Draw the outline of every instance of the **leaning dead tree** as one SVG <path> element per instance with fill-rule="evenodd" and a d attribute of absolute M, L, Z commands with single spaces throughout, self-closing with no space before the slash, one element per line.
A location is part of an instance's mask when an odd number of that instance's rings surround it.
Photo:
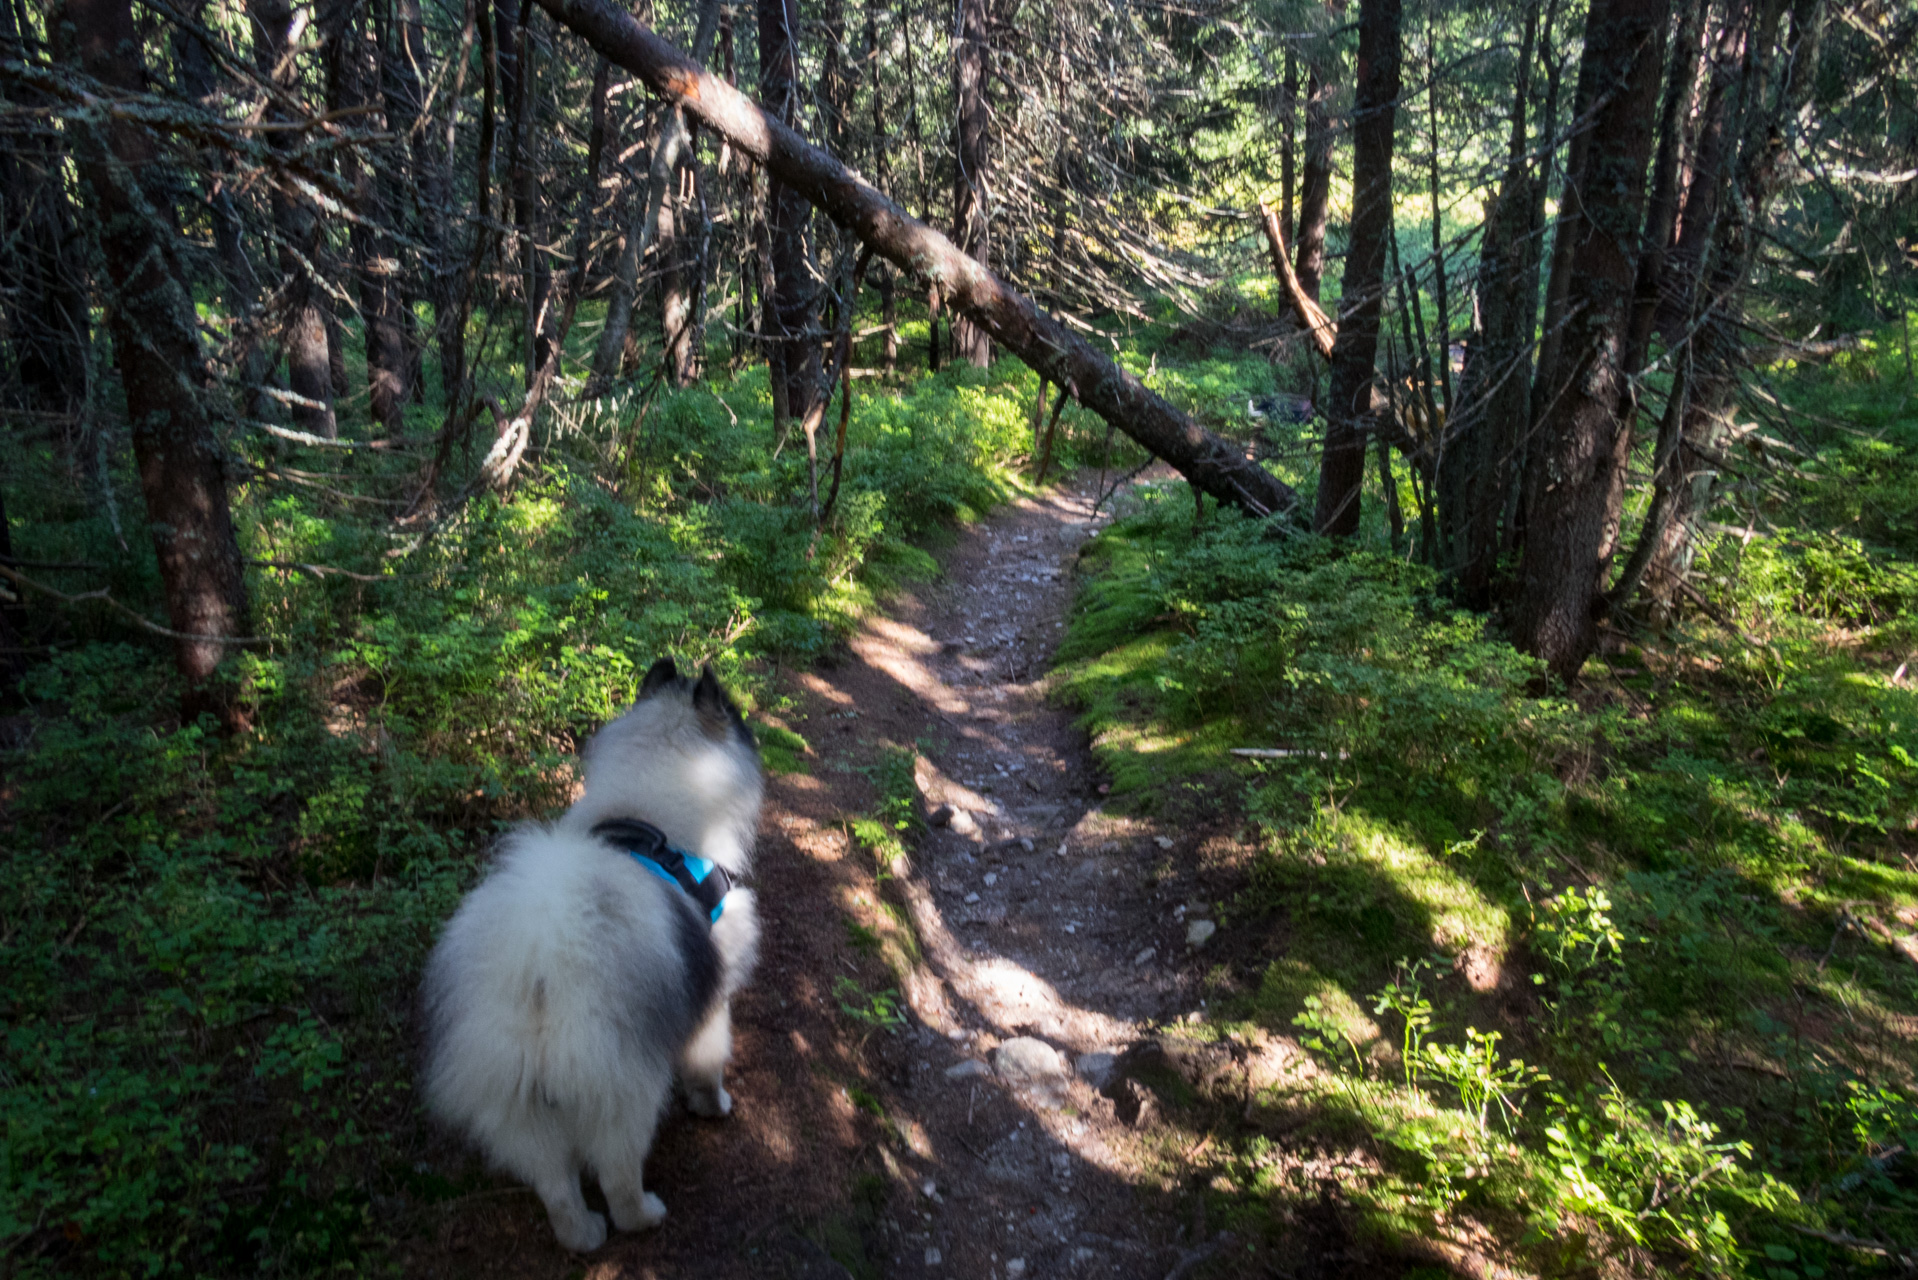
<path fill-rule="evenodd" d="M 540 0 L 541 7 L 614 63 L 635 75 L 668 101 L 687 110 L 744 153 L 764 165 L 775 181 L 800 194 L 881 256 L 937 288 L 952 305 L 1049 380 L 1067 389 L 1079 402 L 1178 470 L 1200 492 L 1259 516 L 1293 512 L 1298 494 L 1246 457 L 1242 449 L 1206 430 L 1092 347 L 942 235 L 917 220 L 827 152 L 815 146 L 635 20 L 601 0 Z"/>

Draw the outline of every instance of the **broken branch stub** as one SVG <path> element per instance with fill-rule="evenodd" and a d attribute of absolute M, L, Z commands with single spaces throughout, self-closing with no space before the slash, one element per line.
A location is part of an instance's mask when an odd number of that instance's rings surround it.
<path fill-rule="evenodd" d="M 1179 471 L 1198 490 L 1258 516 L 1292 513 L 1298 505 L 1297 493 L 1245 456 L 1243 448 L 1206 430 L 951 243 L 947 238 L 915 219 L 823 149 L 814 146 L 652 31 L 603 0 L 538 0 L 549 15 L 669 101 L 686 109 L 890 262 L 921 277 L 1000 342 L 1046 378 L 1069 389 L 1077 400 Z"/>

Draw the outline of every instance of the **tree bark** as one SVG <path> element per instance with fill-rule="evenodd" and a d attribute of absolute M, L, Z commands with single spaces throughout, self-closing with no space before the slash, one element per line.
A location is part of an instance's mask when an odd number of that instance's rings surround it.
<path fill-rule="evenodd" d="M 1653 160 L 1650 192 L 1634 289 L 1634 305 L 1623 364 L 1628 375 L 1635 375 L 1644 368 L 1658 306 L 1667 289 L 1665 261 L 1676 224 L 1679 193 L 1679 164 L 1688 124 L 1681 113 L 1697 76 L 1700 57 L 1699 34 L 1708 0 L 1684 0 L 1672 46 L 1664 98 L 1660 110 L 1657 149 Z"/>
<path fill-rule="evenodd" d="M 791 418 L 805 421 L 822 393 L 820 344 L 816 333 L 817 311 L 816 271 L 808 236 L 809 209 L 806 196 L 787 183 L 777 168 L 771 170 L 767 218 L 774 278 L 771 315 L 775 322 L 771 340 L 778 349 L 778 361 L 769 363 L 783 382 L 786 409 Z M 788 129 L 796 128 L 799 107 L 797 53 L 800 20 L 798 0 L 756 0 L 761 58 L 760 97 L 777 120 Z"/>
<path fill-rule="evenodd" d="M 691 166 L 681 164 L 670 183 L 674 189 L 660 207 L 657 241 L 661 275 L 661 315 L 666 373 L 671 386 L 689 387 L 699 376 L 694 341 L 693 286 L 697 265 L 695 216 L 697 207 L 692 186 L 696 176 Z"/>
<path fill-rule="evenodd" d="M 958 144 L 954 191 L 954 238 L 960 249 L 989 269 L 990 134 L 986 84 L 990 71 L 986 0 L 959 0 L 959 31 L 954 47 L 956 82 Z M 962 359 L 981 369 L 989 364 L 991 352 L 990 336 L 968 317 L 960 316 L 953 325 L 954 359 Z"/>
<path fill-rule="evenodd" d="M 1670 0 L 1595 0 L 1588 14 L 1577 101 L 1587 109 L 1579 124 L 1589 138 L 1579 166 L 1569 172 L 1556 234 L 1569 246 L 1567 300 L 1558 368 L 1549 373 L 1550 392 L 1526 479 L 1527 527 L 1513 629 L 1518 647 L 1543 659 L 1554 676 L 1570 681 L 1595 648 L 1607 561 L 1607 531 L 1616 527 L 1626 443 L 1619 423 L 1625 387 L 1620 364 L 1631 308 L 1634 273 Z"/>
<path fill-rule="evenodd" d="M 1661 264 L 1661 275 L 1665 286 L 1654 308 L 1653 327 L 1670 344 L 1682 341 L 1692 302 L 1700 284 L 1704 252 L 1717 221 L 1717 204 L 1729 185 L 1735 139 L 1729 117 L 1748 51 L 1753 0 L 1735 0 L 1714 42 L 1708 84 L 1677 227 Z"/>
<path fill-rule="evenodd" d="M 194 304 L 181 270 L 171 225 L 139 178 L 159 170 L 160 148 L 136 123 L 125 119 L 81 125 L 78 167 L 97 219 L 108 288 L 106 318 L 120 372 L 134 451 L 171 627 L 188 638 L 175 641 L 175 660 L 186 682 L 186 714 L 231 708 L 213 679 L 229 638 L 246 635 L 248 610 L 244 578 L 219 451 L 198 386 L 204 377 Z M 69 0 L 50 16 L 61 57 L 111 89 L 130 96 L 143 92 L 145 75 L 129 0 Z"/>
<path fill-rule="evenodd" d="M 502 79 L 512 123 L 510 167 L 515 223 L 518 231 L 521 286 L 525 304 L 523 337 L 526 385 L 530 388 L 549 356 L 555 318 L 549 314 L 552 288 L 551 269 L 538 244 L 542 232 L 540 183 L 533 151 L 538 128 L 534 75 L 536 48 L 532 36 L 530 12 L 525 24 L 519 24 L 513 0 L 504 0 L 498 10 Z"/>
<path fill-rule="evenodd" d="M 391 129 L 397 136 L 388 170 L 380 175 L 388 187 L 387 203 L 398 218 L 403 210 L 412 217 L 425 253 L 414 262 L 425 270 L 404 270 L 396 286 L 403 299 L 400 315 L 406 357 L 405 376 L 409 395 L 416 401 L 423 399 L 423 339 L 415 322 L 416 303 L 428 303 L 437 315 L 445 310 L 440 281 L 445 245 L 449 193 L 439 133 L 425 115 L 427 106 L 421 78 L 431 63 L 419 0 L 393 0 L 379 47 L 382 98 Z"/>
<path fill-rule="evenodd" d="M 1288 45 L 1283 62 L 1281 152 L 1281 188 L 1278 218 L 1283 242 L 1295 243 L 1295 200 L 1296 188 L 1294 131 L 1297 119 L 1299 82 L 1294 53 Z"/>
<path fill-rule="evenodd" d="M 1365 437 L 1371 412 L 1388 236 L 1392 236 L 1392 158 L 1401 67 L 1400 0 L 1361 0 L 1354 122 L 1353 205 L 1349 247 L 1342 283 L 1338 330 L 1332 353 L 1326 429 L 1314 521 L 1315 531 L 1334 536 L 1349 536 L 1357 530 L 1365 462 Z"/>
<path fill-rule="evenodd" d="M 1242 449 L 1209 433 L 953 245 L 791 129 L 603 0 L 540 0 L 550 14 L 671 101 L 694 114 L 775 176 L 784 186 L 814 204 L 883 257 L 945 291 L 955 304 L 1047 379 L 1072 390 L 1079 401 L 1179 470 L 1199 490 L 1259 516 L 1292 511 L 1298 502 L 1294 491 L 1245 458 Z"/>

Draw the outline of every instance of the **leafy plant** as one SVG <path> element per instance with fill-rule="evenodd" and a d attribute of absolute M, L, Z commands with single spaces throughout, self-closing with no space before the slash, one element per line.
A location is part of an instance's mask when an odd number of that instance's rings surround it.
<path fill-rule="evenodd" d="M 1501 1061 L 1497 1046 L 1503 1035 L 1497 1031 L 1483 1032 L 1467 1026 L 1463 1043 L 1455 1045 L 1432 1042 L 1425 1045 L 1419 1058 L 1432 1075 L 1458 1092 L 1462 1108 L 1474 1116 L 1482 1133 L 1488 1128 L 1491 1108 L 1496 1105 L 1509 1131 L 1522 1112 L 1522 1093 L 1547 1077 L 1521 1060 Z"/>
<path fill-rule="evenodd" d="M 1402 1019 L 1401 1060 L 1405 1085 L 1411 1086 L 1415 1081 L 1422 1061 L 1424 1037 L 1432 1025 L 1433 1005 L 1425 996 L 1420 974 L 1431 967 L 1430 960 L 1422 959 L 1415 962 L 1401 961 L 1394 979 L 1375 995 L 1374 1013 L 1396 1013 Z"/>
<path fill-rule="evenodd" d="M 897 988 L 889 988 L 876 992 L 868 992 L 852 979 L 842 975 L 835 979 L 833 992 L 840 1011 L 862 1025 L 894 1033 L 908 1024 L 908 1018 Z"/>

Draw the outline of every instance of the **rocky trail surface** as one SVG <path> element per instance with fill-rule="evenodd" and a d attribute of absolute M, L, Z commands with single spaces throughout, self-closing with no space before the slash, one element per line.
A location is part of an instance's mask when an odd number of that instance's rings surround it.
<path fill-rule="evenodd" d="M 443 1209 L 416 1271 L 466 1275 L 898 1277 L 1151 1277 L 1238 1274 L 1228 1233 L 1207 1231 L 1197 1196 L 1163 1176 L 1185 1141 L 1151 1125 L 1153 1097 L 1126 1074 L 1125 1049 L 1197 1006 L 1193 941 L 1211 932 L 1201 904 L 1185 907 L 1168 868 L 1183 852 L 1181 833 L 1106 814 L 1084 735 L 1049 694 L 1046 674 L 1075 591 L 1078 551 L 1102 523 L 1090 478 L 1012 503 L 956 535 L 937 580 L 890 598 L 833 660 L 779 677 L 784 702 L 766 716 L 807 739 L 806 771 L 771 777 L 755 873 L 767 935 L 758 977 L 736 1005 L 735 1115 L 722 1122 L 696 1120 L 679 1108 L 664 1122 L 647 1177 L 670 1211 L 657 1232 L 616 1236 L 588 1259 L 558 1251 L 535 1199 L 496 1180 Z M 919 816 L 908 859 L 885 866 L 856 835 L 853 819 L 881 812 L 888 773 L 909 759 Z"/>

